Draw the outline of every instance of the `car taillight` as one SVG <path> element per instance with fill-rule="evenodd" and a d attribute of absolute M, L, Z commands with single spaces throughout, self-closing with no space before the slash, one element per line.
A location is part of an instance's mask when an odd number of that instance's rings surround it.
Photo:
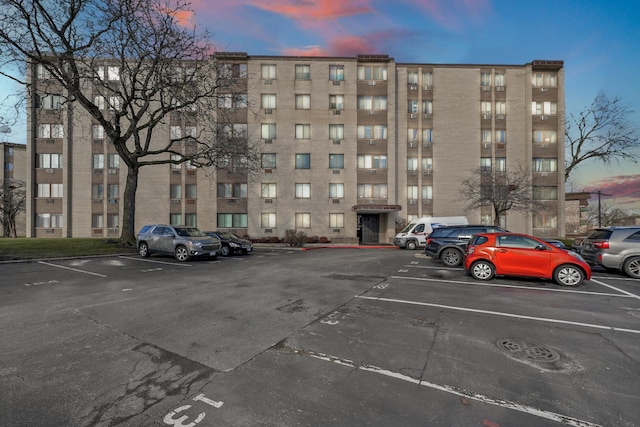
<path fill-rule="evenodd" d="M 609 246 L 609 241 L 602 241 L 600 242 L 595 242 L 593 243 L 593 247 L 597 249 L 609 249 L 610 245 Z"/>
<path fill-rule="evenodd" d="M 430 243 L 432 242 L 432 239 L 428 238 L 426 241 L 427 246 L 431 244 Z"/>

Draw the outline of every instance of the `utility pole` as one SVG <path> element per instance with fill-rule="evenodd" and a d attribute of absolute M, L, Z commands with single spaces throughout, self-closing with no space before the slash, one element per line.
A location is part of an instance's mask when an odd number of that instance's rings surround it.
<path fill-rule="evenodd" d="M 591 194 L 595 194 L 594 193 L 598 195 L 598 226 L 601 227 L 602 225 L 602 220 L 601 201 L 601 196 L 612 196 L 612 194 L 607 194 L 603 193 L 599 190 L 594 192 L 590 192 Z"/>

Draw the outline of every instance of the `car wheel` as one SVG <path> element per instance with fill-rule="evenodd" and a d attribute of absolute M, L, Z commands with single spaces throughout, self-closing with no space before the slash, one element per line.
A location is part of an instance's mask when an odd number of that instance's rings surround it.
<path fill-rule="evenodd" d="M 480 280 L 491 280 L 495 275 L 495 267 L 488 261 L 481 260 L 475 262 L 471 265 L 470 272 L 471 276 L 475 279 Z"/>
<path fill-rule="evenodd" d="M 626 260 L 623 266 L 624 272 L 629 276 L 633 278 L 640 278 L 640 257 L 633 257 Z"/>
<path fill-rule="evenodd" d="M 138 247 L 139 253 L 141 257 L 148 257 L 150 254 L 147 243 L 143 242 L 141 242 Z"/>
<path fill-rule="evenodd" d="M 177 246 L 174 253 L 176 259 L 180 262 L 184 262 L 188 260 L 189 256 L 187 248 L 183 246 Z"/>
<path fill-rule="evenodd" d="M 410 250 L 415 250 L 417 246 L 415 241 L 411 240 L 412 241 L 408 241 L 406 245 L 406 248 Z"/>
<path fill-rule="evenodd" d="M 565 286 L 570 286 L 575 287 L 580 285 L 585 279 L 585 275 L 583 271 L 579 268 L 573 265 L 567 264 L 560 266 L 556 268 L 553 275 L 554 281 L 560 285 Z"/>
<path fill-rule="evenodd" d="M 223 245 L 220 251 L 220 254 L 225 257 L 227 257 L 231 254 L 230 247 L 226 245 Z"/>
<path fill-rule="evenodd" d="M 462 262 L 463 257 L 460 251 L 452 248 L 448 248 L 443 251 L 441 255 L 441 259 L 444 264 L 451 267 L 459 266 Z"/>

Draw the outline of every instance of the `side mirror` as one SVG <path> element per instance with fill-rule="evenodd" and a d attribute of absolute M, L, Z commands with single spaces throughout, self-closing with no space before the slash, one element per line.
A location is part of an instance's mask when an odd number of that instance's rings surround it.
<path fill-rule="evenodd" d="M 547 246 L 543 244 L 540 244 L 534 249 L 542 251 L 547 250 Z"/>

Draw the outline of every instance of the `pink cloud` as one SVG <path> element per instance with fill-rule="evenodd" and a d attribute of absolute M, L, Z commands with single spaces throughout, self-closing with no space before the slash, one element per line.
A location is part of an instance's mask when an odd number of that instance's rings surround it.
<path fill-rule="evenodd" d="M 608 177 L 598 181 L 592 182 L 587 186 L 586 191 L 591 191 L 595 192 L 600 191 L 604 199 L 615 199 L 618 204 L 625 205 L 636 205 L 640 204 L 640 174 L 638 175 L 623 175 Z"/>
<path fill-rule="evenodd" d="M 464 22 L 468 20 L 480 22 L 493 12 L 490 0 L 450 0 L 446 1 L 436 0 L 398 0 L 396 1 L 406 3 L 411 6 L 419 8 L 430 18 L 443 27 L 450 30 L 459 30 L 463 28 Z"/>
<path fill-rule="evenodd" d="M 345 0 L 341 1 L 329 0 L 249 0 L 248 3 L 255 7 L 278 14 L 286 16 L 297 21 L 305 21 L 311 19 L 335 19 L 359 14 L 368 13 L 372 11 L 369 0 Z"/>

